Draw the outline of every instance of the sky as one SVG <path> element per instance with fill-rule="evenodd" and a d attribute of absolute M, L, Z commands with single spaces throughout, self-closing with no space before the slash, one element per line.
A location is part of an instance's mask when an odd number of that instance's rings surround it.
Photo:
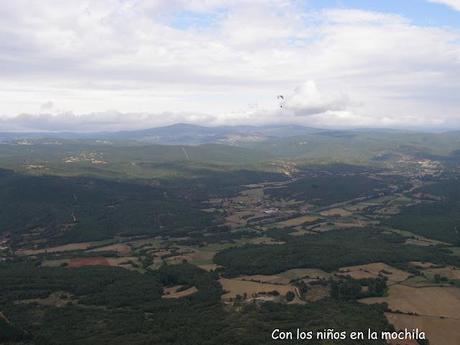
<path fill-rule="evenodd" d="M 299 124 L 312 127 L 333 128 L 373 127 L 427 129 L 460 129 L 460 0 L 158 0 L 16 0 L 0 2 L 0 131 L 106 131 L 145 128 L 184 122 L 210 126 L 231 125 Z"/>

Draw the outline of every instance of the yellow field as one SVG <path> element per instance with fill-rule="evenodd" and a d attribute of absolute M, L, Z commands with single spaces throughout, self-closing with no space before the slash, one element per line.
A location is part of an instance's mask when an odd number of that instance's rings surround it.
<path fill-rule="evenodd" d="M 251 216 L 255 215 L 254 214 L 254 212 L 248 211 L 239 211 L 226 217 L 226 221 L 228 224 L 232 224 L 243 225 L 247 223 L 247 219 L 249 218 L 244 219 L 244 217 Z"/>
<path fill-rule="evenodd" d="M 389 287 L 389 297 L 383 297 L 367 298 L 360 301 L 368 304 L 388 302 L 389 309 L 393 311 L 400 311 L 406 313 L 415 313 L 419 315 L 440 317 L 460 319 L 460 289 L 455 287 L 411 287 L 397 284 Z"/>
<path fill-rule="evenodd" d="M 324 216 L 339 216 L 341 217 L 353 215 L 351 214 L 353 213 L 342 208 L 334 208 L 332 209 L 326 210 L 321 212 L 320 214 Z"/>
<path fill-rule="evenodd" d="M 350 276 L 355 279 L 375 278 L 379 276 L 379 274 L 388 278 L 388 281 L 391 283 L 401 282 L 407 279 L 410 275 L 409 273 L 395 268 L 390 266 L 383 263 L 370 263 L 372 264 L 360 265 L 356 266 L 346 267 L 339 269 L 340 275 L 346 275 Z"/>
<path fill-rule="evenodd" d="M 183 286 L 179 285 L 177 286 L 166 288 L 164 288 L 164 293 L 162 297 L 162 298 L 169 299 L 175 299 L 191 295 L 197 292 L 198 290 L 197 288 L 193 286 L 185 290 L 180 291 L 176 291 L 178 290 Z"/>
<path fill-rule="evenodd" d="M 450 247 L 449 250 L 451 251 L 453 255 L 460 256 L 460 247 Z"/>
<path fill-rule="evenodd" d="M 427 280 L 424 276 L 414 276 L 409 278 L 405 281 L 400 283 L 402 284 L 401 285 L 412 287 L 428 287 L 439 286 L 439 284 L 435 284 L 431 281 Z"/>
<path fill-rule="evenodd" d="M 305 296 L 305 299 L 309 302 L 314 302 L 327 297 L 330 295 L 330 291 L 328 287 L 319 285 L 315 285 L 309 287 L 307 292 Z"/>
<path fill-rule="evenodd" d="M 289 291 L 295 292 L 295 287 L 288 285 L 279 285 L 266 283 L 262 283 L 242 280 L 239 278 L 235 278 L 231 279 L 221 278 L 219 281 L 225 291 L 227 291 L 221 298 L 225 300 L 234 299 L 238 295 L 243 296 L 245 295 L 250 298 L 257 295 L 257 293 L 265 292 L 265 293 L 277 290 L 281 295 L 285 295 Z"/>
<path fill-rule="evenodd" d="M 140 239 L 135 239 L 128 242 L 129 246 L 135 249 L 142 247 L 158 248 L 160 245 L 160 241 L 152 238 L 144 238 Z"/>
<path fill-rule="evenodd" d="M 247 244 L 257 244 L 274 245 L 278 245 L 286 243 L 282 241 L 278 241 L 270 237 L 255 237 L 257 238 L 253 238 L 240 240 L 237 242 L 242 245 Z"/>
<path fill-rule="evenodd" d="M 435 317 L 418 316 L 392 313 L 386 313 L 385 315 L 390 323 L 394 325 L 396 329 L 405 329 L 403 328 L 411 329 L 418 328 L 424 331 L 429 340 L 430 345 L 456 345 L 460 344 L 460 319 L 443 319 Z"/>
<path fill-rule="evenodd" d="M 130 261 L 139 266 L 141 266 L 140 262 L 138 257 L 120 257 L 116 258 L 112 257 L 106 257 L 107 260 L 111 266 L 116 266 L 128 269 L 137 269 L 131 264 L 127 262 L 131 262 Z"/>
<path fill-rule="evenodd" d="M 196 265 L 199 267 L 204 270 L 209 271 L 207 272 L 213 271 L 218 268 L 220 267 L 222 267 L 216 264 L 204 264 L 202 265 Z"/>
<path fill-rule="evenodd" d="M 340 228 L 352 228 L 359 227 L 363 227 L 368 224 L 366 223 L 361 221 L 355 220 L 354 221 L 348 222 L 334 222 L 334 226 Z"/>
<path fill-rule="evenodd" d="M 262 199 L 264 196 L 264 188 L 252 188 L 254 189 L 250 189 L 242 191 L 241 194 L 242 195 L 258 199 Z"/>
<path fill-rule="evenodd" d="M 123 257 L 107 257 L 105 258 L 110 266 L 116 266 L 124 268 L 134 270 L 138 269 L 128 262 L 131 262 L 138 266 L 141 266 L 140 262 L 138 257 L 132 256 L 125 256 Z M 64 264 L 68 264 L 72 259 L 56 259 L 54 260 L 45 260 L 41 263 L 43 267 L 58 267 Z M 77 259 L 78 257 L 74 258 Z"/>
<path fill-rule="evenodd" d="M 51 293 L 48 297 L 44 298 L 26 299 L 18 301 L 17 303 L 36 304 L 47 306 L 49 306 L 62 307 L 66 305 L 70 302 L 76 302 L 77 300 L 73 298 L 74 297 L 70 294 L 65 292 L 53 292 L 55 293 Z"/>
<path fill-rule="evenodd" d="M 65 264 L 69 264 L 67 263 L 71 260 L 69 259 L 57 259 L 55 260 L 46 260 L 42 261 L 41 266 L 46 267 L 58 267 Z"/>
<path fill-rule="evenodd" d="M 89 248 L 95 244 L 91 242 L 82 242 L 80 243 L 74 243 L 58 246 L 41 249 L 21 249 L 16 252 L 17 253 L 15 254 L 28 256 L 33 255 L 37 255 L 47 253 L 54 253 L 70 251 L 85 250 Z"/>
<path fill-rule="evenodd" d="M 300 227 L 296 227 L 294 232 L 290 232 L 289 235 L 294 236 L 303 236 L 309 234 L 315 234 L 314 232 L 307 230 L 305 230 Z"/>
<path fill-rule="evenodd" d="M 367 298 L 360 301 L 366 304 L 387 302 L 391 312 L 385 314 L 390 323 L 394 325 L 396 329 L 409 329 L 418 328 L 426 333 L 431 345 L 460 345 L 460 289 L 455 287 L 443 287 L 437 286 L 415 287 L 398 284 L 389 287 L 389 297 Z"/>
<path fill-rule="evenodd" d="M 278 226 L 290 227 L 291 226 L 296 226 L 309 222 L 313 222 L 319 219 L 319 217 L 306 215 L 307 216 L 304 216 L 293 218 L 277 223 Z"/>
<path fill-rule="evenodd" d="M 408 238 L 405 243 L 408 244 L 423 246 L 431 246 L 441 244 L 445 244 L 445 243 L 431 239 L 426 238 L 419 236 L 415 238 Z"/>
<path fill-rule="evenodd" d="M 410 264 L 415 267 L 422 268 L 429 268 L 436 267 L 436 265 L 432 263 L 428 262 L 411 261 Z"/>
<path fill-rule="evenodd" d="M 443 277 L 447 277 L 448 279 L 455 280 L 459 279 L 460 281 L 460 269 L 452 266 L 446 266 L 448 267 L 436 268 L 429 268 L 424 270 L 424 272 L 427 276 L 432 277 L 437 274 L 438 274 Z"/>
<path fill-rule="evenodd" d="M 283 285 L 289 285 L 292 280 L 304 278 L 319 279 L 328 279 L 331 275 L 331 274 L 315 268 L 296 268 L 277 274 L 269 275 L 265 275 L 261 274 L 241 276 L 235 279 L 249 281 L 266 284 Z"/>
<path fill-rule="evenodd" d="M 7 322 L 5 323 L 10 323 L 10 322 L 1 311 L 0 313 L 0 320 Z"/>
<path fill-rule="evenodd" d="M 178 255 L 168 257 L 164 260 L 171 264 L 175 264 L 182 263 L 183 259 L 190 263 L 200 266 L 213 267 L 208 265 L 214 265 L 213 259 L 217 251 L 233 246 L 235 244 L 226 244 L 222 245 L 218 244 L 201 247 L 196 247 L 180 246 Z M 155 253 L 156 257 L 159 253 Z"/>
<path fill-rule="evenodd" d="M 131 252 L 131 248 L 129 245 L 123 244 L 111 244 L 113 245 L 104 246 L 89 250 L 89 252 L 98 252 L 111 251 L 116 252 L 123 255 L 127 255 Z"/>
<path fill-rule="evenodd" d="M 247 276 L 242 276 L 238 278 L 240 280 L 257 282 L 264 283 L 283 285 L 287 285 L 291 282 L 289 278 L 278 275 L 245 275 Z"/>
<path fill-rule="evenodd" d="M 277 274 L 280 276 L 288 278 L 289 280 L 305 278 L 318 279 L 327 279 L 332 275 L 320 269 L 310 268 L 300 268 L 298 269 L 293 269 Z"/>

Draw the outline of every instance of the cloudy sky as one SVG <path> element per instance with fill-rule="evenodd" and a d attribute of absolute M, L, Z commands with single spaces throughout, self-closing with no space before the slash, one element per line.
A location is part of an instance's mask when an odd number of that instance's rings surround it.
<path fill-rule="evenodd" d="M 140 128 L 183 122 L 211 125 L 294 123 L 318 127 L 379 127 L 460 128 L 460 0 L 116 0 L 40 0 L 0 1 L 0 130 L 110 130 Z"/>

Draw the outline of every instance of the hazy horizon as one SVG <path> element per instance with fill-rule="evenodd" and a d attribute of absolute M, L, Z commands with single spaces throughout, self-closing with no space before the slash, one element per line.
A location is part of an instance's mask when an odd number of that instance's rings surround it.
<path fill-rule="evenodd" d="M 238 133 L 238 129 L 247 128 L 253 128 L 256 132 L 257 129 L 270 128 L 296 127 L 301 128 L 322 131 L 367 132 L 393 132 L 434 133 L 443 133 L 456 132 L 460 130 L 460 128 L 431 128 L 409 127 L 326 127 L 314 127 L 293 123 L 283 123 L 261 124 L 256 125 L 248 124 L 214 125 L 199 124 L 188 122 L 176 122 L 155 126 L 142 127 L 134 128 L 120 128 L 105 130 L 101 129 L 87 130 L 74 130 L 70 129 L 66 130 L 39 130 L 35 129 L 29 130 L 0 130 L 0 133 L 11 134 L 53 134 L 68 133 L 85 135 L 86 134 L 110 133 L 133 132 L 158 129 L 179 126 L 193 126 L 199 128 L 215 129 L 232 128 Z"/>

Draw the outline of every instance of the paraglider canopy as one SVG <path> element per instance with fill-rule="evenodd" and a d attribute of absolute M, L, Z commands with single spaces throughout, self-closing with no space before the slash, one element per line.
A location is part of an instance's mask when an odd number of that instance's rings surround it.
<path fill-rule="evenodd" d="M 282 110 L 284 103 L 285 99 L 283 95 L 278 95 L 277 98 L 280 103 L 280 107 Z"/>

